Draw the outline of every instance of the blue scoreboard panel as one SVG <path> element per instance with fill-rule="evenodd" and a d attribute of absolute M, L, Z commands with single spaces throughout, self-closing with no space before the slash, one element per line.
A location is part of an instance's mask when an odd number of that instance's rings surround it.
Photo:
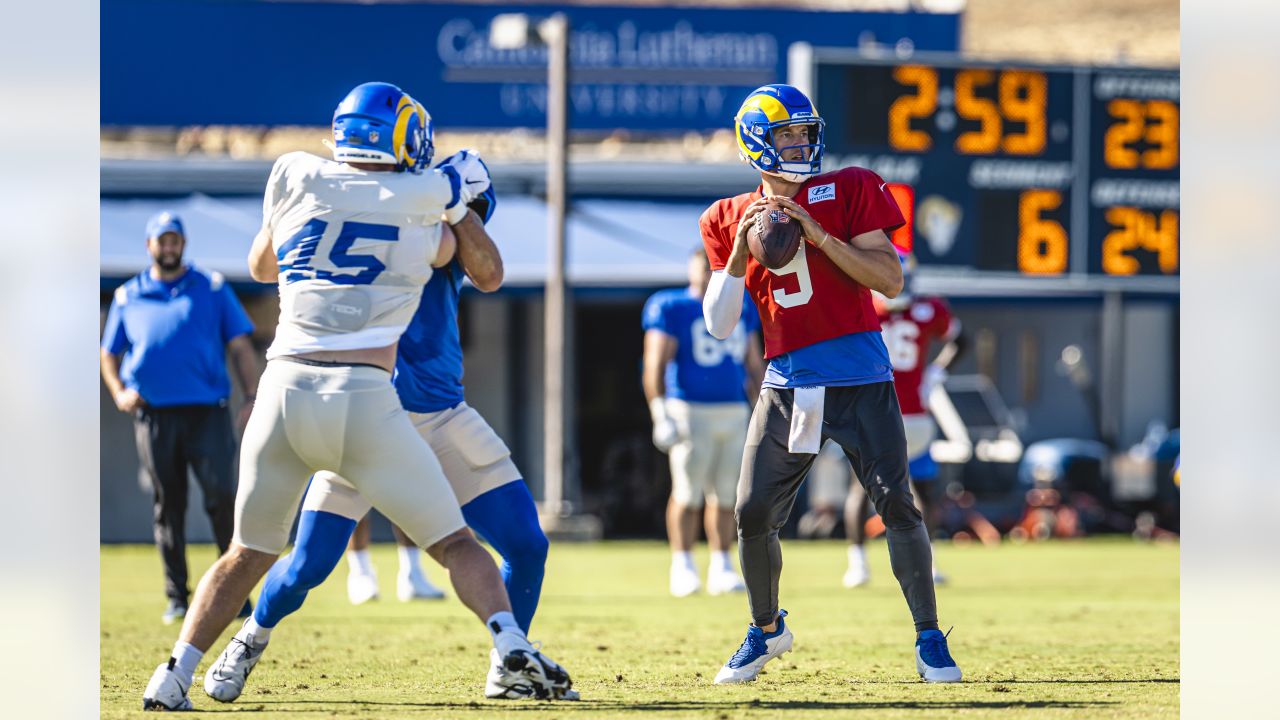
<path fill-rule="evenodd" d="M 921 60 L 827 59 L 819 55 L 812 77 L 817 107 L 827 122 L 828 168 L 854 164 L 872 168 L 890 181 L 909 186 L 914 199 L 912 247 L 922 263 L 982 271 L 1041 276 L 1174 276 L 1178 275 L 1179 85 L 1177 71 L 1056 67 L 978 63 L 953 59 Z"/>

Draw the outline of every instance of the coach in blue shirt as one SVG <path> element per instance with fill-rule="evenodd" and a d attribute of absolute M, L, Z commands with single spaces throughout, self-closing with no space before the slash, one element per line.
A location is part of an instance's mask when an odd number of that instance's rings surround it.
<path fill-rule="evenodd" d="M 232 536 L 235 492 L 234 467 L 235 441 L 227 402 L 231 391 L 225 360 L 228 350 L 246 398 L 241 425 L 252 405 L 257 385 L 257 365 L 249 336 L 254 326 L 221 275 L 184 264 L 185 234 L 179 217 L 164 211 L 148 221 L 146 243 L 152 266 L 117 289 L 105 325 L 100 353 L 103 378 L 119 410 L 134 415 L 138 456 L 154 490 L 154 535 L 163 559 L 168 606 L 162 617 L 166 625 L 185 616 L 189 596 L 184 527 L 188 489 L 188 466 L 199 482 L 219 549 L 225 553 Z"/>

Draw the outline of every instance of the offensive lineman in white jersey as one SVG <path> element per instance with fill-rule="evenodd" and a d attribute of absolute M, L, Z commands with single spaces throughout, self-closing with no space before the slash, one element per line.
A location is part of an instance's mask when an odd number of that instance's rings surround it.
<path fill-rule="evenodd" d="M 567 673 L 531 646 L 515 621 L 497 566 L 465 526 L 457 501 L 436 457 L 414 428 L 391 383 L 398 340 L 412 317 L 432 269 L 450 262 L 458 235 L 486 232 L 466 204 L 489 187 L 488 171 L 475 153 L 462 151 L 436 169 L 427 171 L 432 151 L 430 119 L 422 106 L 394 85 L 370 82 L 353 89 L 338 106 L 333 121 L 335 162 L 296 152 L 280 157 L 272 171 L 264 198 L 264 222 L 248 256 L 252 276 L 261 282 L 279 281 L 281 316 L 243 442 L 232 546 L 202 578 L 170 659 L 157 668 L 144 692 L 143 709 L 184 710 L 193 707 L 187 695 L 197 664 L 283 549 L 310 475 L 325 470 L 340 474 L 448 570 L 457 597 L 485 622 L 512 680 L 533 685 L 543 697 L 559 697 L 572 685 Z M 405 470 L 412 469 L 416 481 L 403 482 Z"/>

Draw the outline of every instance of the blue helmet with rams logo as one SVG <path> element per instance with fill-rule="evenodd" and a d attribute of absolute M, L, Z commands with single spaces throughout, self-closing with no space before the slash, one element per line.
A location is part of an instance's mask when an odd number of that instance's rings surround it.
<path fill-rule="evenodd" d="M 801 182 L 809 177 L 820 173 L 824 144 L 824 122 L 807 96 L 795 87 L 783 84 L 774 84 L 759 87 L 745 99 L 735 117 L 735 128 L 740 157 L 760 171 L 778 176 L 793 182 Z M 776 130 L 790 126 L 803 126 L 806 131 L 807 143 L 791 143 L 779 149 L 774 137 Z M 793 149 L 800 150 L 800 159 L 783 159 L 784 152 Z"/>
<path fill-rule="evenodd" d="M 395 85 L 378 81 L 356 86 L 337 106 L 333 120 L 334 159 L 341 162 L 356 162 L 394 165 L 398 170 L 420 170 L 428 165 L 434 150 L 431 118 L 423 106 Z"/>

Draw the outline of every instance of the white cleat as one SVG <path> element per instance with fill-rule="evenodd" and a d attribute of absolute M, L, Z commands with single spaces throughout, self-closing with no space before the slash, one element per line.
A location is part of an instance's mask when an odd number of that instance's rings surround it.
<path fill-rule="evenodd" d="M 188 694 L 189 686 L 174 669 L 176 663 L 172 658 L 157 667 L 144 691 L 143 710 L 166 711 L 188 711 L 194 709 Z"/>
<path fill-rule="evenodd" d="M 674 597 L 686 597 L 697 593 L 701 588 L 701 582 L 696 569 L 677 564 L 673 564 L 670 571 L 669 590 Z"/>
<path fill-rule="evenodd" d="M 539 642 L 530 643 L 538 652 L 538 658 L 544 669 L 544 674 L 553 681 L 551 700 L 577 701 L 581 699 L 580 695 L 577 690 L 572 689 L 572 682 L 567 671 L 560 665 L 541 652 Z"/>
<path fill-rule="evenodd" d="M 497 659 L 502 668 L 496 673 L 492 665 L 486 683 L 486 697 L 530 697 L 549 700 L 557 699 L 568 700 L 579 700 L 577 692 L 572 690 L 572 680 L 565 669 L 544 655 L 518 631 L 505 631 L 498 634 L 495 639 L 496 648 L 491 654 L 491 661 Z"/>
<path fill-rule="evenodd" d="M 242 628 L 231 640 L 220 656 L 206 671 L 204 682 L 204 689 L 207 695 L 218 701 L 229 703 L 235 700 L 241 695 L 250 674 L 261 658 L 268 643 L 256 643 L 253 635 L 249 634 Z"/>
<path fill-rule="evenodd" d="M 708 593 L 712 595 L 719 595 L 732 593 L 745 592 L 746 586 L 741 576 L 733 570 L 721 570 L 708 573 L 706 584 Z"/>
<path fill-rule="evenodd" d="M 945 585 L 948 581 L 947 576 L 940 572 L 935 565 L 932 570 L 932 578 L 935 585 Z"/>
<path fill-rule="evenodd" d="M 408 574 L 400 573 L 397 578 L 397 596 L 400 601 L 405 602 L 416 600 L 440 600 L 445 598 L 445 592 L 431 583 L 424 574 Z"/>
<path fill-rule="evenodd" d="M 359 605 L 379 598 L 379 591 L 376 573 L 364 573 L 353 570 L 348 574 L 347 589 L 349 601 L 354 605 Z"/>
<path fill-rule="evenodd" d="M 856 588 L 867 584 L 870 579 L 870 573 L 864 550 L 859 546 L 851 546 L 848 553 L 849 563 L 848 568 L 842 579 L 842 583 L 845 588 Z"/>
<path fill-rule="evenodd" d="M 486 678 L 485 697 L 491 699 L 522 699 L 535 697 L 535 691 L 532 682 L 520 674 L 508 671 L 502 662 L 496 648 L 491 648 L 490 657 L 490 667 Z"/>
<path fill-rule="evenodd" d="M 864 568 L 849 568 L 844 575 L 842 579 L 843 586 L 850 589 L 860 587 L 868 584 L 870 580 L 869 572 Z"/>
<path fill-rule="evenodd" d="M 746 638 L 739 649 L 720 670 L 715 677 L 714 684 L 738 684 L 755 680 L 767 662 L 791 650 L 793 645 L 793 635 L 783 620 L 787 613 L 783 609 L 778 616 L 779 628 L 768 637 L 758 626 L 750 625 Z"/>

